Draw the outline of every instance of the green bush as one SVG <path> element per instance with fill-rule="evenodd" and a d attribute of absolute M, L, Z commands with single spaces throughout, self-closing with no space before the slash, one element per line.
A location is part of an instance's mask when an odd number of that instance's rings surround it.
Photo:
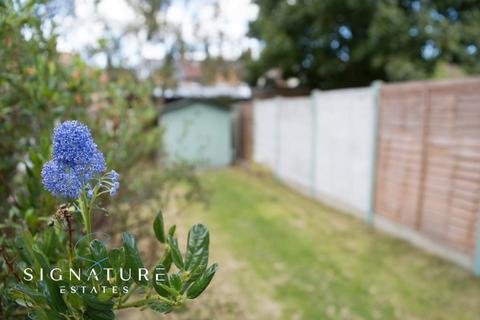
<path fill-rule="evenodd" d="M 141 83 L 131 76 L 116 77 L 115 81 L 110 80 L 107 73 L 87 66 L 78 56 L 59 53 L 56 49 L 56 35 L 46 27 L 51 21 L 39 13 L 44 10 L 44 6 L 33 1 L 22 5 L 12 1 L 1 2 L 0 21 L 0 38 L 3 44 L 0 48 L 0 56 L 3 62 L 0 67 L 0 126 L 2 156 L 0 162 L 0 214 L 5 217 L 10 203 L 25 209 L 41 202 L 39 192 L 34 192 L 38 197 L 29 201 L 17 199 L 26 193 L 32 196 L 32 190 L 25 190 L 25 171 L 16 169 L 35 169 L 35 161 L 44 162 L 49 143 L 40 141 L 49 135 L 55 123 L 67 119 L 76 119 L 88 124 L 94 134 L 102 138 L 98 142 L 101 147 L 113 151 L 107 155 L 107 161 L 122 171 L 142 159 L 153 155 L 161 146 L 161 130 L 157 125 L 157 108 L 151 99 L 151 86 L 147 83 Z"/>
<path fill-rule="evenodd" d="M 17 265 L 16 261 L 31 261 L 18 257 L 18 242 L 29 240 L 41 243 L 43 253 L 51 260 L 64 253 L 55 248 L 59 244 L 65 244 L 68 240 L 65 234 L 47 228 L 48 220 L 57 210 L 55 199 L 44 190 L 41 184 L 40 172 L 50 153 L 51 131 L 56 124 L 67 119 L 75 119 L 87 124 L 101 149 L 109 151 L 105 154 L 108 165 L 127 175 L 135 166 L 154 157 L 161 148 L 162 129 L 157 125 L 158 109 L 151 97 L 152 88 L 149 83 L 138 81 L 131 72 L 117 72 L 113 74 L 87 65 L 78 55 L 57 52 L 55 27 L 51 17 L 47 16 L 46 3 L 41 1 L 22 1 L 6 0 L 0 2 L 0 130 L 0 247 L 3 258 L 0 262 L 0 285 L 1 303 L 0 318 L 14 317 L 20 306 L 8 297 L 6 288 L 17 282 L 11 276 L 11 269 Z M 188 184 L 187 193 L 183 196 L 186 202 L 202 201 L 206 198 L 192 166 L 177 164 L 159 173 L 156 179 L 164 184 L 155 190 L 163 202 L 176 184 Z M 127 219 L 120 217 L 107 225 L 113 229 Z M 125 188 L 122 192 L 142 192 Z M 99 215 L 97 220 L 105 217 Z"/>

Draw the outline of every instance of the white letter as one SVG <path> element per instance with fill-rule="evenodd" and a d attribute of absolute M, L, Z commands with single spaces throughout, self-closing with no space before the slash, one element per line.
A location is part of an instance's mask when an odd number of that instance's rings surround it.
<path fill-rule="evenodd" d="M 33 276 L 31 272 L 34 271 L 30 268 L 26 268 L 25 270 L 24 268 L 24 274 L 30 277 L 29 278 L 28 280 L 24 275 L 24 280 L 27 281 L 31 281 L 33 280 Z M 28 271 L 30 272 L 27 272 Z"/>
<path fill-rule="evenodd" d="M 104 268 L 105 271 L 106 269 L 107 277 L 107 281 L 110 281 L 111 279 L 111 271 L 113 271 L 113 268 Z"/>
<path fill-rule="evenodd" d="M 138 281 L 141 281 L 142 277 L 143 278 L 146 280 L 144 281 L 148 281 L 147 274 L 148 274 L 148 270 L 145 268 L 139 268 L 139 274 Z"/>
<path fill-rule="evenodd" d="M 53 268 L 53 270 L 52 268 L 49 275 L 50 277 L 53 281 L 61 281 L 62 279 L 61 269 L 57 268 Z M 58 270 L 60 273 L 60 274 L 59 278 L 55 278 L 54 276 L 54 272 Z"/>
<path fill-rule="evenodd" d="M 96 281 L 99 281 L 98 275 L 97 274 L 95 270 L 96 269 L 91 268 L 93 269 L 91 270 L 87 280 L 90 280 L 92 276 L 92 273 Z"/>
<path fill-rule="evenodd" d="M 77 272 L 79 273 L 75 273 L 75 270 L 71 268 L 70 269 L 70 280 L 72 279 L 72 275 L 79 281 L 81 280 L 80 276 L 81 272 L 79 268 Z"/>
<path fill-rule="evenodd" d="M 129 269 L 128 279 L 127 277 L 126 280 L 123 276 L 123 268 L 120 268 L 120 277 L 122 281 L 129 281 L 131 278 L 131 269 Z"/>

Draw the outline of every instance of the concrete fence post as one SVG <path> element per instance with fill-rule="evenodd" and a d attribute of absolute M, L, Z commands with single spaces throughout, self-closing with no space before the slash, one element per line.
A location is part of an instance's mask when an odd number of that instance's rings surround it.
<path fill-rule="evenodd" d="M 477 219 L 476 238 L 476 245 L 474 254 L 473 271 L 474 275 L 478 277 L 480 277 L 480 209 L 478 210 Z"/>
<path fill-rule="evenodd" d="M 318 123 L 317 114 L 317 91 L 313 89 L 310 95 L 311 109 L 311 115 L 312 119 L 311 126 L 311 163 L 310 174 L 311 178 L 310 185 L 310 193 L 312 197 L 316 197 L 316 181 L 317 159 L 317 121 Z"/>
<path fill-rule="evenodd" d="M 372 150 L 372 155 L 371 162 L 372 160 L 371 172 L 370 195 L 369 208 L 367 213 L 366 222 L 370 224 L 374 224 L 374 208 L 375 204 L 376 182 L 377 167 L 378 137 L 379 121 L 380 99 L 380 95 L 381 81 L 376 81 L 372 83 L 371 88 L 373 96 L 373 118 L 372 133 L 373 137 Z"/>
<path fill-rule="evenodd" d="M 277 96 L 274 98 L 275 100 L 274 115 L 275 118 L 274 123 L 275 123 L 274 127 L 275 133 L 274 132 L 275 146 L 275 161 L 274 174 L 277 179 L 281 178 L 280 177 L 281 153 L 280 145 L 281 145 L 280 121 L 282 104 L 282 97 Z"/>

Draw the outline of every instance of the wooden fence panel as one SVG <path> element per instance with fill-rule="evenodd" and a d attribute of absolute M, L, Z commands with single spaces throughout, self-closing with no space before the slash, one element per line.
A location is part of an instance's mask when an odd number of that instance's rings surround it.
<path fill-rule="evenodd" d="M 377 167 L 377 178 L 375 200 L 375 212 L 389 219 L 411 227 L 415 227 L 418 208 L 420 200 L 420 194 L 422 175 L 422 155 L 424 151 L 423 140 L 425 133 L 425 122 L 427 110 L 425 91 L 421 87 L 404 85 L 398 88 L 394 86 L 382 86 L 380 93 L 380 102 L 378 132 Z"/>
<path fill-rule="evenodd" d="M 411 227 L 431 239 L 470 256 L 474 254 L 480 194 L 480 78 L 446 82 L 413 82 L 406 84 L 384 85 L 381 90 L 378 141 L 377 191 L 375 201 L 375 212 L 387 218 Z"/>
<path fill-rule="evenodd" d="M 250 161 L 254 158 L 252 157 L 253 151 L 253 114 L 252 101 L 244 102 L 238 104 L 239 108 L 239 145 L 238 155 L 241 160 Z"/>
<path fill-rule="evenodd" d="M 420 230 L 433 238 L 443 242 L 456 249 L 467 254 L 473 254 L 475 245 L 475 236 L 480 189 L 480 81 L 475 84 L 470 82 L 464 83 L 453 83 L 447 87 L 433 84 L 429 86 L 431 110 L 429 121 L 429 134 L 427 138 L 426 169 L 423 206 L 421 212 Z"/>

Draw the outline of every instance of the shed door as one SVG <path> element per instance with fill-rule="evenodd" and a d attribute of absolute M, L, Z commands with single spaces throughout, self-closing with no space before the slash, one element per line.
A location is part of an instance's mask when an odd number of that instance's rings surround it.
<path fill-rule="evenodd" d="M 172 111 L 163 116 L 162 124 L 165 128 L 165 148 L 170 159 L 177 160 L 184 160 L 202 166 L 221 166 L 230 164 L 232 159 L 232 145 L 230 113 L 226 111 L 213 107 L 201 104 L 196 104 L 191 106 Z"/>

